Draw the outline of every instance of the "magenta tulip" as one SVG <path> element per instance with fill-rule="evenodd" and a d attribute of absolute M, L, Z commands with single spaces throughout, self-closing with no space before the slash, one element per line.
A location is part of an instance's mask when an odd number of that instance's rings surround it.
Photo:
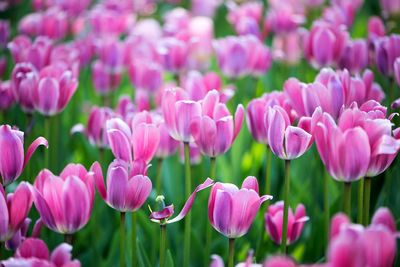
<path fill-rule="evenodd" d="M 380 0 L 380 4 L 382 11 L 383 15 L 386 17 L 395 16 L 400 14 L 400 4 L 398 1 L 394 0 Z"/>
<path fill-rule="evenodd" d="M 129 70 L 129 76 L 133 85 L 137 89 L 142 89 L 147 90 L 151 92 L 154 92 L 160 88 L 163 80 L 163 71 L 160 65 L 152 62 L 142 61 L 130 63 Z"/>
<path fill-rule="evenodd" d="M 163 118 L 161 115 L 156 113 L 157 114 L 153 114 L 153 118 L 155 122 L 158 126 L 160 133 L 160 140 L 155 156 L 158 158 L 162 159 L 167 157 L 173 154 L 177 151 L 179 144 L 179 142 L 172 138 L 169 134 L 167 127 Z"/>
<path fill-rule="evenodd" d="M 315 66 L 322 66 L 335 65 L 341 57 L 344 51 L 346 42 L 348 38 L 348 33 L 341 29 L 341 28 L 322 21 L 315 21 L 305 41 L 305 55 L 308 60 Z"/>
<path fill-rule="evenodd" d="M 210 157 L 215 157 L 225 153 L 230 148 L 237 136 L 241 128 L 244 115 L 244 109 L 242 105 L 238 106 L 235 113 L 235 117 L 233 118 L 225 104 L 220 103 L 219 94 L 216 90 L 213 90 L 208 93 L 202 101 L 202 116 L 194 118 L 190 126 L 192 135 L 197 146 L 198 146 L 202 153 Z"/>
<path fill-rule="evenodd" d="M 29 184 L 24 182 L 19 184 L 14 193 L 10 193 L 7 195 L 2 187 L 0 187 L 0 212 L 1 216 L 0 225 L 0 241 L 4 242 L 10 240 L 23 226 L 29 212 L 31 208 L 33 202 Z"/>
<path fill-rule="evenodd" d="M 274 36 L 272 47 L 273 51 L 272 50 L 273 59 L 291 65 L 295 65 L 301 60 L 303 48 L 303 37 L 305 32 L 304 29 L 299 29 L 299 30 L 287 33 Z"/>
<path fill-rule="evenodd" d="M 376 39 L 385 35 L 385 26 L 381 18 L 376 16 L 372 16 L 368 21 L 368 39 L 371 43 L 372 42 Z"/>
<path fill-rule="evenodd" d="M 179 73 L 186 68 L 188 53 L 188 46 L 185 42 L 174 37 L 166 37 L 161 40 L 158 46 L 158 52 L 160 56 L 162 64 L 165 70 L 174 73 Z"/>
<path fill-rule="evenodd" d="M 10 36 L 10 25 L 9 21 L 5 20 L 0 20 L 0 47 L 1 49 L 5 47 L 6 47 L 8 40 Z"/>
<path fill-rule="evenodd" d="M 59 176 L 54 175 L 51 171 L 45 169 L 40 172 L 36 178 L 33 190 L 34 202 L 43 222 L 49 229 L 62 234 L 72 234 L 78 231 L 86 225 L 90 217 L 94 199 L 94 176 L 98 176 L 100 168 L 97 162 L 92 165 L 89 173 L 81 164 L 70 164 L 66 166 Z"/>
<path fill-rule="evenodd" d="M 283 201 L 280 201 L 275 204 L 268 207 L 268 211 L 265 215 L 265 223 L 266 230 L 274 242 L 279 245 L 282 243 L 282 236 L 283 228 L 282 224 L 283 220 L 283 213 L 284 205 Z M 309 219 L 306 215 L 305 207 L 300 203 L 296 208 L 294 215 L 291 208 L 289 206 L 288 219 L 287 242 L 288 246 L 298 240 L 302 232 L 305 222 L 309 220 Z"/>
<path fill-rule="evenodd" d="M 397 230 L 396 229 L 396 222 L 393 216 L 393 215 L 389 209 L 385 207 L 380 207 L 374 214 L 371 223 L 373 225 L 385 227 L 391 232 L 395 234 L 396 234 Z"/>
<path fill-rule="evenodd" d="M 10 108 L 15 102 L 15 100 L 10 81 L 0 81 L 0 110 L 6 110 Z"/>
<path fill-rule="evenodd" d="M 142 113 L 138 113 L 133 119 L 130 128 L 125 122 L 118 118 L 115 118 L 107 121 L 106 125 L 109 144 L 113 153 L 116 158 L 124 161 L 130 163 L 134 160 L 149 163 L 157 150 L 160 139 L 160 131 L 156 125 L 152 120 L 151 116 L 148 112 L 144 111 Z"/>
<path fill-rule="evenodd" d="M 366 68 L 368 64 L 368 46 L 366 40 L 361 39 L 357 40 L 348 41 L 346 45 L 342 56 L 339 61 L 339 65 L 341 69 L 347 68 L 350 72 L 355 73 L 359 72 Z"/>
<path fill-rule="evenodd" d="M 26 155 L 24 157 L 24 133 L 20 131 L 12 129 L 9 125 L 0 125 L 0 147 L 2 148 L 2 152 L 0 155 L 0 172 L 2 179 L 2 185 L 6 186 L 10 184 L 20 176 L 27 163 L 28 163 L 32 155 L 40 145 L 48 147 L 48 143 L 46 139 L 42 137 L 37 138 L 28 148 Z"/>
<path fill-rule="evenodd" d="M 242 236 L 247 233 L 262 203 L 267 200 L 272 199 L 272 196 L 266 195 L 260 197 L 258 193 L 258 183 L 256 177 L 249 176 L 244 181 L 240 190 L 234 184 L 226 183 L 216 183 L 211 190 L 208 205 L 208 217 L 213 228 L 228 238 L 237 238 Z"/>
<path fill-rule="evenodd" d="M 28 113 L 32 113 L 34 110 L 33 92 L 38 84 L 39 76 L 34 66 L 30 63 L 17 63 L 13 69 L 11 76 L 11 88 L 13 93 L 16 100 L 19 104 L 24 112 Z"/>
<path fill-rule="evenodd" d="M 48 248 L 44 241 L 36 238 L 27 238 L 20 246 L 15 253 L 14 257 L 13 257 L 1 262 L 4 267 L 29 266 L 54 267 L 58 266 L 79 267 L 81 266 L 79 260 L 72 260 L 72 246 L 68 244 L 63 243 L 58 246 L 50 253 Z"/>
<path fill-rule="evenodd" d="M 199 102 L 188 100 L 188 96 L 184 90 L 180 88 L 176 88 L 172 89 L 168 89 L 164 92 L 162 102 L 162 108 L 165 121 L 167 127 L 171 136 L 176 140 L 186 142 L 191 142 L 194 140 L 190 132 L 190 127 L 194 118 L 201 116 L 201 105 Z"/>
<path fill-rule="evenodd" d="M 264 262 L 263 267 L 298 267 L 298 266 L 291 258 L 284 256 L 274 256 L 270 257 Z M 313 264 L 312 266 L 314 266 Z"/>
<path fill-rule="evenodd" d="M 157 223 L 162 224 L 169 224 L 177 222 L 183 219 L 189 212 L 195 200 L 196 196 L 198 192 L 207 188 L 213 185 L 214 183 L 213 179 L 207 178 L 202 184 L 198 185 L 194 191 L 189 197 L 183 207 L 179 214 L 172 219 L 169 218 L 174 214 L 174 205 L 170 205 L 166 207 L 159 211 L 151 212 L 150 216 L 150 220 Z"/>
<path fill-rule="evenodd" d="M 393 75 L 394 70 L 393 69 L 396 58 L 400 57 L 400 35 L 396 34 L 391 35 L 382 37 L 376 40 L 374 44 L 375 52 L 375 62 L 380 72 L 386 75 Z"/>
<path fill-rule="evenodd" d="M 109 68 L 100 60 L 95 60 L 92 65 L 92 79 L 94 88 L 98 94 L 103 95 L 109 94 L 110 92 L 115 91 L 118 87 L 121 81 L 122 74 L 120 70 L 113 70 Z"/>
<path fill-rule="evenodd" d="M 140 175 L 134 174 L 134 168 L 130 168 L 126 162 L 117 159 L 110 164 L 107 173 L 107 189 L 104 183 L 103 176 L 101 173 L 101 169 L 99 165 L 94 166 L 97 171 L 95 177 L 97 190 L 105 202 L 111 207 L 121 212 L 133 212 L 139 209 L 144 203 L 148 197 L 152 189 L 152 185 L 151 181 L 147 176 L 139 174 Z"/>
<path fill-rule="evenodd" d="M 51 116 L 60 113 L 70 101 L 78 86 L 78 82 L 70 70 L 66 69 L 66 67 L 60 64 L 56 65 L 50 65 L 44 68 L 40 72 L 40 78 L 38 84 L 32 92 L 33 100 L 35 108 L 37 111 L 46 116 Z"/>
<path fill-rule="evenodd" d="M 306 131 L 308 127 L 305 127 L 308 123 L 307 118 L 302 117 L 299 122 L 299 127 L 291 126 L 290 118 L 286 111 L 281 107 L 276 105 L 272 107 L 268 107 L 268 114 L 265 119 L 265 124 L 268 125 L 268 143 L 273 153 L 281 159 L 289 160 L 297 158 L 304 154 L 308 150 L 312 143 L 312 135 Z M 301 127 L 305 128 L 305 130 Z"/>

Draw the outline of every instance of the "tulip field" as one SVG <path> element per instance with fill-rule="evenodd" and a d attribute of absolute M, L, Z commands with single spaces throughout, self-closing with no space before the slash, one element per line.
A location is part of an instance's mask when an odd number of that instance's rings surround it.
<path fill-rule="evenodd" d="M 0 254 L 0 267 L 76 267 L 81 266 L 208 267 L 385 267 L 400 266 L 398 242 L 400 225 L 400 171 L 398 154 L 400 149 L 400 0 L 38 0 L 0 0 Z"/>

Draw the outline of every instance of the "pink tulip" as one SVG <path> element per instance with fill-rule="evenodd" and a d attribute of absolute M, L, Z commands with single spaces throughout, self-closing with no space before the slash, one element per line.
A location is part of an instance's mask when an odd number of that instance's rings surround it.
<path fill-rule="evenodd" d="M 193 14 L 200 16 L 214 17 L 214 15 L 219 5 L 221 5 L 222 1 L 220 0 L 193 0 L 191 5 Z"/>
<path fill-rule="evenodd" d="M 399 14 L 400 14 L 400 4 L 398 1 L 394 0 L 380 0 L 380 4 L 382 11 L 382 12 L 385 17 L 395 16 Z"/>
<path fill-rule="evenodd" d="M 396 234 L 396 222 L 391 212 L 388 208 L 384 207 L 380 207 L 374 214 L 371 223 L 372 225 L 379 226 L 379 225 L 388 228 L 386 229 L 393 233 Z"/>
<path fill-rule="evenodd" d="M 376 40 L 374 44 L 375 50 L 375 61 L 379 71 L 386 75 L 393 75 L 394 70 L 393 69 L 396 58 L 400 57 L 400 35 L 396 34 L 391 34 L 393 35 L 383 37 Z"/>
<path fill-rule="evenodd" d="M 165 70 L 174 73 L 178 73 L 184 70 L 186 66 L 187 62 L 188 52 L 188 44 L 181 40 L 177 38 L 173 37 L 166 37 L 159 42 L 158 47 L 158 52 L 160 56 L 162 64 Z"/>
<path fill-rule="evenodd" d="M 308 119 L 304 117 L 301 118 L 299 122 L 299 127 L 291 126 L 290 118 L 286 111 L 281 107 L 276 105 L 272 107 L 268 107 L 268 114 L 265 118 L 265 124 L 268 125 L 267 131 L 268 133 L 268 143 L 273 153 L 281 159 L 289 160 L 297 158 L 304 154 L 308 150 L 312 143 L 312 135 L 306 131 L 307 130 Z"/>
<path fill-rule="evenodd" d="M 266 230 L 270 236 L 273 241 L 277 244 L 282 244 L 282 236 L 283 228 L 282 224 L 283 220 L 283 213 L 284 205 L 283 201 L 280 201 L 275 204 L 268 207 L 268 210 L 265 216 L 266 225 L 265 223 Z M 294 215 L 292 210 L 289 206 L 288 217 L 287 244 L 289 245 L 293 243 L 298 240 L 304 227 L 304 223 L 310 219 L 306 215 L 305 207 L 300 203 L 296 208 Z"/>
<path fill-rule="evenodd" d="M 262 3 L 256 2 L 250 2 L 239 5 L 229 1 L 228 6 L 229 12 L 227 18 L 229 23 L 235 27 L 237 33 L 240 35 L 252 34 L 256 36 L 260 36 L 260 29 L 259 25 L 262 17 L 263 7 Z"/>
<path fill-rule="evenodd" d="M 50 65 L 61 65 L 65 68 L 71 71 L 74 77 L 79 77 L 80 66 L 79 51 L 72 43 L 64 43 L 54 46 L 53 48 L 50 55 Z"/>
<path fill-rule="evenodd" d="M 29 228 L 31 220 L 27 217 L 22 224 L 18 231 L 16 231 L 12 237 L 4 243 L 7 250 L 15 251 L 27 237 L 27 235 Z M 40 218 L 35 225 L 33 230 L 32 231 L 32 237 L 38 234 L 38 229 L 40 233 Z M 31 198 L 31 204 L 33 203 L 32 196 Z"/>
<path fill-rule="evenodd" d="M 289 105 L 287 97 L 281 92 L 274 91 L 269 93 L 264 94 L 262 97 L 254 99 L 250 101 L 247 107 L 247 125 L 250 132 L 255 140 L 260 143 L 268 144 L 268 131 L 267 133 L 268 125 L 268 120 L 265 119 L 269 110 L 268 107 L 272 107 L 278 105 L 284 108 L 290 116 L 290 120 L 293 121 L 294 119 L 291 108 Z"/>
<path fill-rule="evenodd" d="M 385 26 L 381 18 L 376 16 L 373 16 L 369 18 L 368 23 L 368 39 L 370 42 L 373 41 L 378 38 L 381 37 L 385 36 Z"/>
<path fill-rule="evenodd" d="M 151 181 L 147 176 L 140 174 L 134 174 L 134 168 L 130 168 L 126 162 L 116 159 L 109 166 L 107 173 L 107 189 L 104 183 L 103 177 L 101 173 L 101 169 L 99 165 L 95 166 L 97 169 L 97 175 L 95 175 L 96 185 L 98 192 L 105 202 L 111 207 L 121 212 L 133 212 L 139 209 L 144 203 L 150 194 L 152 187 Z"/>
<path fill-rule="evenodd" d="M 243 121 L 244 113 L 244 109 L 242 105 L 238 106 L 235 113 L 235 117 L 232 116 L 225 104 L 219 102 L 219 93 L 215 90 L 208 93 L 202 101 L 202 116 L 194 118 L 191 123 L 190 130 L 191 128 L 191 133 L 197 146 L 198 146 L 202 153 L 210 157 L 215 157 L 224 153 L 230 148 L 240 131 Z"/>
<path fill-rule="evenodd" d="M 396 81 L 399 87 L 400 87 L 400 56 L 395 60 L 394 65 L 394 73 Z"/>
<path fill-rule="evenodd" d="M 99 60 L 111 71 L 117 72 L 120 71 L 123 66 L 124 55 L 125 45 L 117 39 L 111 38 L 103 38 L 98 42 L 97 53 L 98 51 Z"/>
<path fill-rule="evenodd" d="M 118 118 L 108 120 L 106 124 L 108 139 L 111 149 L 115 157 L 130 164 L 133 160 L 138 161 L 143 161 L 147 164 L 149 163 L 155 154 L 160 140 L 160 131 L 152 120 L 151 116 L 148 112 L 144 111 L 137 114 L 133 119 L 130 128 L 125 122 Z"/>
<path fill-rule="evenodd" d="M 190 127 L 194 118 L 201 116 L 201 105 L 199 102 L 188 100 L 188 96 L 184 90 L 180 88 L 175 88 L 173 89 L 168 89 L 164 92 L 162 100 L 162 106 L 163 114 L 165 121 L 167 127 L 171 136 L 176 140 L 186 142 L 190 142 L 195 141 L 190 132 Z"/>
<path fill-rule="evenodd" d="M 242 236 L 247 233 L 257 213 L 260 206 L 263 202 L 272 198 L 272 196 L 265 195 L 260 197 L 258 193 L 258 183 L 256 177 L 249 176 L 244 181 L 240 190 L 234 184 L 226 183 L 216 183 L 211 190 L 208 205 L 208 215 L 211 225 L 220 233 L 229 238 L 237 238 Z"/>
<path fill-rule="evenodd" d="M 359 40 L 354 40 L 347 42 L 344 52 L 339 62 L 339 65 L 341 69 L 347 68 L 350 72 L 354 73 L 359 72 L 367 67 L 368 63 L 368 49 L 367 42 L 361 39 Z"/>
<path fill-rule="evenodd" d="M 0 47 L 1 49 L 5 47 L 6 47 L 8 40 L 10 36 L 10 25 L 9 21 L 5 20 L 0 20 Z"/>
<path fill-rule="evenodd" d="M 19 184 L 14 193 L 9 193 L 7 196 L 2 186 L 0 189 L 0 212 L 2 220 L 0 220 L 0 241 L 4 242 L 11 239 L 23 226 L 32 205 L 32 196 L 30 190 L 30 186 L 27 182 L 23 182 Z"/>
<path fill-rule="evenodd" d="M 38 71 L 44 67 L 49 64 L 51 49 L 52 51 L 52 41 L 46 37 L 42 36 L 37 37 L 33 43 L 31 41 L 27 36 L 23 35 L 19 35 L 12 40 L 8 45 L 8 49 L 10 50 L 12 56 L 15 63 L 28 62 L 32 63 Z"/>
<path fill-rule="evenodd" d="M 40 172 L 36 178 L 33 190 L 34 202 L 43 222 L 49 229 L 62 234 L 72 234 L 78 231 L 86 225 L 90 217 L 94 199 L 94 176 L 99 176 L 100 166 L 96 161 L 92 166 L 89 172 L 80 164 L 70 164 L 66 166 L 59 176 L 54 175 L 51 171 L 45 169 Z"/>
<path fill-rule="evenodd" d="M 28 238 L 22 243 L 15 253 L 14 257 L 13 257 L 1 262 L 4 267 L 29 266 L 54 267 L 60 266 L 77 267 L 81 267 L 79 260 L 72 260 L 72 246 L 68 244 L 63 243 L 56 247 L 50 255 L 50 253 L 48 248 L 44 241 L 36 238 Z"/>
<path fill-rule="evenodd" d="M 303 39 L 304 31 L 300 30 L 295 31 L 284 34 L 276 35 L 274 37 L 272 47 L 273 45 L 273 56 L 274 60 L 276 60 L 293 65 L 299 62 L 302 56 L 303 47 Z"/>
<path fill-rule="evenodd" d="M 299 266 L 290 258 L 285 256 L 274 256 L 270 257 L 264 262 L 263 267 L 295 267 Z"/>
<path fill-rule="evenodd" d="M 351 222 L 345 213 L 337 213 L 332 217 L 330 227 L 329 240 L 333 240 L 337 235 L 339 235 L 343 227 L 347 227 Z"/>
<path fill-rule="evenodd" d="M 155 156 L 158 158 L 165 158 L 173 154 L 177 151 L 179 144 L 179 142 L 178 142 L 170 136 L 166 125 L 164 120 L 161 114 L 156 113 L 152 115 L 155 122 L 158 126 L 160 133 L 160 140 Z"/>
<path fill-rule="evenodd" d="M 304 14 L 293 9 L 288 7 L 287 5 L 282 5 L 282 7 L 276 8 L 271 8 L 267 13 L 265 21 L 264 26 L 268 31 L 272 31 L 276 33 L 285 33 L 290 32 L 295 30 L 305 22 Z"/>
<path fill-rule="evenodd" d="M 183 219 L 189 212 L 195 200 L 196 196 L 198 192 L 207 188 L 213 185 L 214 183 L 213 179 L 207 178 L 202 184 L 198 185 L 194 191 L 189 197 L 183 207 L 179 214 L 172 219 L 171 218 L 174 213 L 174 205 L 170 205 L 164 208 L 160 211 L 151 212 L 150 216 L 150 220 L 157 223 L 162 224 L 169 224 L 177 222 Z"/>
<path fill-rule="evenodd" d="M 190 21 L 188 26 L 187 33 L 189 36 L 187 68 L 195 70 L 205 70 L 209 69 L 210 62 L 213 55 L 213 51 L 212 42 L 214 35 L 214 29 L 213 20 L 209 18 L 205 17 L 193 17 Z"/>
<path fill-rule="evenodd" d="M 93 62 L 92 67 L 92 79 L 94 88 L 98 94 L 103 95 L 109 94 L 110 92 L 115 91 L 118 87 L 121 81 L 122 75 L 121 71 L 118 70 L 114 71 L 108 68 L 102 61 L 98 60 L 97 60 Z"/>
<path fill-rule="evenodd" d="M 147 90 L 151 92 L 154 92 L 160 88 L 163 80 L 163 71 L 160 65 L 152 62 L 144 61 L 137 61 L 130 64 L 129 69 L 129 75 L 132 83 L 136 89 L 142 89 Z"/>
<path fill-rule="evenodd" d="M 28 148 L 26 155 L 24 157 L 24 133 L 18 130 L 14 130 L 8 125 L 0 125 L 0 147 L 2 148 L 2 152 L 0 155 L 0 172 L 2 179 L 2 185 L 6 186 L 10 184 L 18 178 L 21 174 L 26 165 L 29 161 L 32 155 L 40 145 L 44 145 L 47 149 L 48 143 L 46 139 L 42 137 L 38 137 Z"/>
<path fill-rule="evenodd" d="M 39 78 L 39 76 L 34 66 L 30 63 L 17 63 L 14 68 L 11 75 L 11 88 L 13 93 L 16 100 L 20 105 L 23 111 L 27 113 L 33 113 L 34 110 L 33 93 L 37 85 Z"/>
<path fill-rule="evenodd" d="M 89 22 L 94 34 L 101 37 L 115 37 L 127 31 L 131 25 L 135 17 L 125 11 L 120 11 L 110 8 L 103 4 L 100 4 L 93 7 L 90 12 L 88 16 L 89 18 Z"/>
<path fill-rule="evenodd" d="M 9 81 L 0 81 L 0 110 L 6 110 L 10 108 L 15 102 L 15 100 L 11 86 L 11 82 Z"/>
<path fill-rule="evenodd" d="M 320 66 L 335 65 L 341 57 L 344 51 L 346 42 L 348 38 L 348 33 L 339 27 L 330 24 L 322 21 L 315 21 L 308 35 L 305 40 L 305 46 L 304 46 L 306 58 L 315 66 Z"/>

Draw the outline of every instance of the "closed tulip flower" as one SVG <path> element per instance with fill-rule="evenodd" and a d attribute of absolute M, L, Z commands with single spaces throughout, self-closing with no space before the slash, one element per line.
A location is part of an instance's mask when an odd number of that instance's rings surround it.
<path fill-rule="evenodd" d="M 215 157 L 226 152 L 231 146 L 239 133 L 243 121 L 244 109 L 242 105 L 238 106 L 235 113 L 235 118 L 231 115 L 225 104 L 220 103 L 219 94 L 216 90 L 213 90 L 208 93 L 202 101 L 202 116 L 194 118 L 191 124 L 191 133 L 194 138 L 195 142 L 200 149 L 202 153 L 210 157 Z"/>
<path fill-rule="evenodd" d="M 52 267 L 56 266 L 81 267 L 79 260 L 72 260 L 72 246 L 68 244 L 64 243 L 59 245 L 50 253 L 48 248 L 44 241 L 36 238 L 26 238 L 20 246 L 16 251 L 14 257 L 13 257 L 1 262 L 4 267 L 28 266 L 33 266 Z"/>
<path fill-rule="evenodd" d="M 299 122 L 299 127 L 291 126 L 290 118 L 286 111 L 281 107 L 276 105 L 268 108 L 268 114 L 265 119 L 268 126 L 268 143 L 273 153 L 282 159 L 289 160 L 297 158 L 304 154 L 308 150 L 312 143 L 312 135 L 306 131 L 308 129 L 304 126 L 308 125 L 307 118 L 302 117 Z M 302 128 L 300 127 L 304 127 L 306 130 Z"/>
<path fill-rule="evenodd" d="M 15 99 L 12 90 L 10 81 L 0 81 L 0 110 L 6 110 L 10 108 L 15 102 Z"/>
<path fill-rule="evenodd" d="M 37 86 L 32 92 L 35 109 L 42 114 L 46 116 L 51 116 L 60 113 L 70 101 L 78 86 L 78 81 L 73 75 L 71 71 L 61 64 L 49 65 L 40 71 L 40 78 Z"/>
<path fill-rule="evenodd" d="M 24 168 L 29 161 L 32 155 L 35 151 L 40 145 L 48 146 L 48 143 L 46 139 L 42 137 L 37 138 L 28 148 L 26 155 L 24 157 L 24 133 L 20 131 L 12 129 L 9 125 L 0 125 L 0 147 L 2 148 L 2 152 L 0 155 L 0 172 L 2 179 L 2 185 L 6 186 L 10 184 L 20 176 Z"/>
<path fill-rule="evenodd" d="M 176 88 L 172 89 L 167 89 L 164 93 L 162 103 L 162 108 L 165 121 L 167 127 L 171 136 L 176 140 L 186 142 L 191 142 L 194 140 L 190 132 L 190 127 L 193 119 L 201 115 L 201 105 L 199 102 L 188 100 L 188 96 L 184 90 L 180 88 Z"/>
<path fill-rule="evenodd" d="M 400 45 L 400 34 L 390 34 L 392 35 L 382 37 L 378 39 L 374 42 L 375 54 L 375 62 L 379 71 L 386 75 L 394 75 L 394 65 L 396 58 L 400 57 L 400 51 L 398 48 Z"/>
<path fill-rule="evenodd" d="M 166 37 L 160 41 L 158 48 L 158 52 L 160 56 L 162 65 L 164 68 L 166 70 L 173 73 L 179 73 L 185 69 L 187 64 L 187 59 L 189 50 L 188 49 L 188 44 L 180 39 L 173 37 Z"/>
<path fill-rule="evenodd" d="M 31 208 L 33 202 L 29 184 L 24 182 L 19 184 L 14 193 L 10 193 L 7 195 L 2 187 L 0 187 L 0 212 L 1 216 L 0 225 L 0 241 L 4 242 L 10 240 L 21 228 L 24 224 L 26 218 Z"/>
<path fill-rule="evenodd" d="M 37 72 L 35 67 L 30 63 L 19 63 L 14 66 L 11 76 L 11 88 L 13 93 L 16 100 L 19 104 L 24 112 L 29 113 L 33 113 L 34 109 L 33 91 L 34 91 L 37 85 L 39 78 L 38 72 Z"/>
<path fill-rule="evenodd" d="M 258 183 L 256 177 L 249 176 L 244 181 L 241 189 L 237 188 L 236 185 L 225 183 L 216 183 L 211 190 L 208 205 L 208 217 L 213 228 L 228 238 L 237 238 L 246 234 L 254 220 L 260 206 L 266 200 L 272 199 L 272 196 L 265 195 L 260 197 L 258 193 Z"/>
<path fill-rule="evenodd" d="M 88 171 L 80 164 L 70 164 L 66 166 L 59 176 L 55 175 L 47 169 L 42 170 L 36 178 L 33 191 L 34 199 L 34 203 L 39 213 L 44 224 L 50 229 L 58 233 L 65 234 L 72 234 L 78 231 L 86 225 L 90 217 L 93 205 L 94 197 L 94 176 L 98 176 L 100 168 L 97 162 L 92 165 L 90 172 Z"/>
<path fill-rule="evenodd" d="M 133 62 L 129 67 L 129 76 L 134 87 L 138 89 L 147 90 L 151 92 L 154 92 L 160 88 L 162 83 L 163 77 L 163 71 L 160 65 L 149 61 L 150 62 L 142 61 L 137 62 Z"/>
<path fill-rule="evenodd" d="M 266 225 L 265 223 L 266 230 L 270 236 L 273 241 L 277 244 L 282 244 L 282 227 L 284 203 L 281 201 L 273 205 L 270 205 L 266 214 L 265 213 L 265 217 Z M 288 221 L 287 242 L 288 246 L 298 240 L 302 232 L 305 222 L 309 220 L 309 219 L 306 215 L 305 207 L 301 204 L 296 207 L 295 214 L 289 206 Z"/>
<path fill-rule="evenodd" d="M 109 94 L 110 92 L 115 91 L 118 87 L 121 81 L 122 72 L 119 70 L 114 71 L 108 68 L 102 61 L 98 60 L 96 60 L 92 65 L 92 79 L 94 88 L 98 94 L 103 95 Z"/>
<path fill-rule="evenodd" d="M 101 174 L 101 170 L 99 165 L 95 166 L 97 170 L 95 177 L 97 190 L 105 202 L 111 207 L 121 212 L 131 212 L 135 211 L 141 207 L 148 197 L 152 189 L 152 185 L 151 181 L 147 176 L 139 174 L 140 175 L 135 174 L 132 168 L 125 162 L 117 159 L 110 164 L 107 173 L 107 189 L 104 183 L 103 177 Z"/>
<path fill-rule="evenodd" d="M 347 68 L 350 72 L 355 73 L 359 72 L 366 68 L 368 64 L 368 46 L 366 40 L 361 39 L 357 40 L 348 41 L 344 50 L 344 52 L 339 62 L 339 65 L 341 69 Z"/>

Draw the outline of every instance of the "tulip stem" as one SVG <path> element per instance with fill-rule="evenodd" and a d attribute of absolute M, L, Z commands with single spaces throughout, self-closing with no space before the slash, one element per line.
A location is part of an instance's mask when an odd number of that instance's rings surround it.
<path fill-rule="evenodd" d="M 365 226 L 369 224 L 369 217 L 370 203 L 371 185 L 371 177 L 365 177 L 364 186 L 364 210 L 363 214 L 364 216 L 363 223 Z"/>
<path fill-rule="evenodd" d="M 358 197 L 358 202 L 357 219 L 357 223 L 362 225 L 364 217 L 363 216 L 363 205 L 365 200 L 364 197 L 364 178 L 363 178 L 359 180 Z"/>
<path fill-rule="evenodd" d="M 166 226 L 165 224 L 161 224 L 160 227 L 160 267 L 164 267 L 165 265 L 165 261 L 166 243 Z"/>
<path fill-rule="evenodd" d="M 189 266 L 190 254 L 190 243 L 191 221 L 191 215 L 189 212 L 185 218 L 184 240 L 184 252 L 183 267 L 187 267 Z M 191 177 L 190 156 L 190 147 L 188 142 L 184 142 L 184 150 L 185 172 L 185 193 L 186 199 L 190 196 L 191 190 Z"/>
<path fill-rule="evenodd" d="M 205 266 L 208 265 L 208 260 L 209 262 L 211 248 L 212 234 L 212 228 L 210 224 L 207 224 L 206 227 L 206 241 L 204 253 Z M 211 157 L 210 160 L 210 177 L 211 179 L 215 179 L 216 173 L 216 159 L 215 157 Z"/>
<path fill-rule="evenodd" d="M 162 178 L 162 168 L 163 160 L 164 159 L 160 158 L 158 160 L 157 168 L 156 185 L 157 195 L 161 195 L 161 188 L 162 182 L 161 184 Z"/>
<path fill-rule="evenodd" d="M 287 252 L 287 241 L 288 223 L 288 219 L 289 199 L 290 179 L 290 161 L 286 159 L 285 164 L 285 171 L 284 192 L 284 205 L 283 224 L 283 229 L 282 227 L 283 234 L 282 234 L 281 251 L 284 254 L 288 253 Z"/>
<path fill-rule="evenodd" d="M 344 185 L 344 198 L 343 209 L 346 214 L 350 217 L 351 215 L 351 183 L 349 182 L 345 182 Z"/>
<path fill-rule="evenodd" d="M 73 237 L 73 235 L 71 234 L 64 234 L 64 242 L 68 244 L 72 245 Z"/>
<path fill-rule="evenodd" d="M 46 116 L 44 120 L 45 133 L 45 137 L 46 137 L 49 143 L 50 147 L 46 152 L 45 150 L 45 158 L 44 167 L 50 169 L 50 156 L 52 140 L 51 139 L 50 121 L 50 117 L 48 117 Z"/>
<path fill-rule="evenodd" d="M 271 168 L 272 154 L 270 149 L 268 145 L 267 147 L 266 152 L 266 161 L 265 178 L 265 194 L 268 195 L 270 194 L 271 188 L 271 176 L 270 178 Z M 267 203 L 266 205 L 268 205 Z"/>
<path fill-rule="evenodd" d="M 137 266 L 137 228 L 137 214 L 136 212 L 132 212 L 132 266 Z"/>
<path fill-rule="evenodd" d="M 126 267 L 125 258 L 125 212 L 121 212 L 120 215 L 120 266 L 122 267 Z"/>
<path fill-rule="evenodd" d="M 329 233 L 329 224 L 330 218 L 329 199 L 329 182 L 330 176 L 328 172 L 326 171 L 325 170 L 324 181 L 324 220 L 325 232 L 326 244 L 328 244 L 329 238 L 328 239 Z"/>
<path fill-rule="evenodd" d="M 233 267 L 234 265 L 234 256 L 235 244 L 235 240 L 234 238 L 230 238 L 229 241 L 229 254 L 228 263 L 228 267 Z"/>

